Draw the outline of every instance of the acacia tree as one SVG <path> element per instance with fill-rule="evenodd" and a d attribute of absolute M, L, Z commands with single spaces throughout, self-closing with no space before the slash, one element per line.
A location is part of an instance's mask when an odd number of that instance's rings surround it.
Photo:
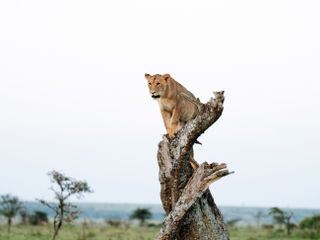
<path fill-rule="evenodd" d="M 50 188 L 54 193 L 55 198 L 58 203 L 51 203 L 44 200 L 39 200 L 41 203 L 49 208 L 54 212 L 53 227 L 53 233 L 52 240 L 56 238 L 64 222 L 71 222 L 78 217 L 80 212 L 77 206 L 69 202 L 67 202 L 71 196 L 75 196 L 79 199 L 86 193 L 92 192 L 86 181 L 78 181 L 72 178 L 68 177 L 54 170 L 48 173 L 48 174 L 53 184 Z"/>
<path fill-rule="evenodd" d="M 134 210 L 130 217 L 132 219 L 139 219 L 140 221 L 140 225 L 142 226 L 144 224 L 145 220 L 150 219 L 152 216 L 152 214 L 149 209 L 143 208 L 136 208 L 138 209 Z"/>
<path fill-rule="evenodd" d="M 20 210 L 22 210 L 22 203 L 19 199 L 18 197 L 10 195 L 11 194 L 7 194 L 5 195 L 1 195 L 0 198 L 0 214 L 2 214 L 6 219 L 7 217 L 7 223 L 8 227 L 7 230 L 9 234 L 10 232 L 10 231 L 12 223 L 12 219 L 17 215 Z"/>
<path fill-rule="evenodd" d="M 224 92 L 214 92 L 215 99 L 211 98 L 206 104 L 202 104 L 199 100 L 197 104 L 199 111 L 198 115 L 192 120 L 187 123 L 172 139 L 165 135 L 159 144 L 158 153 L 159 177 L 161 188 L 161 201 L 166 214 L 163 225 L 157 238 L 159 240 L 225 240 L 229 239 L 229 235 L 221 214 L 214 201 L 209 189 L 210 184 L 231 173 L 227 169 L 226 164 L 211 163 L 203 162 L 195 171 L 190 164 L 189 160 L 193 154 L 193 144 L 197 142 L 197 138 L 213 124 L 221 115 L 223 110 Z"/>
<path fill-rule="evenodd" d="M 269 210 L 269 214 L 271 215 L 273 220 L 275 223 L 280 225 L 280 228 L 283 224 L 285 227 L 288 235 L 290 235 L 292 226 L 291 220 L 293 216 L 293 213 L 288 211 L 285 211 L 277 207 L 274 207 Z"/>

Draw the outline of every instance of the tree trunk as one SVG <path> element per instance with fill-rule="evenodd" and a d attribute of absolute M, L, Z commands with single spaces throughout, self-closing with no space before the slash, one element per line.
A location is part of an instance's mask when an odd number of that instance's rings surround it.
<path fill-rule="evenodd" d="M 12 222 L 12 218 L 10 216 L 7 220 L 7 230 L 8 234 L 10 234 Z"/>
<path fill-rule="evenodd" d="M 62 225 L 62 221 L 63 221 L 60 215 L 58 218 L 56 215 L 54 218 L 54 232 L 52 238 L 52 240 L 55 240 L 58 235 L 60 229 Z M 62 211 L 63 213 L 63 210 Z"/>
<path fill-rule="evenodd" d="M 226 164 L 208 163 L 204 161 L 195 171 L 190 164 L 190 160 L 193 156 L 193 145 L 199 136 L 217 120 L 221 115 L 223 110 L 224 92 L 215 92 L 215 99 L 211 98 L 209 102 L 205 104 L 199 103 L 199 113 L 196 118 L 188 122 L 177 134 L 173 139 L 169 139 L 165 135 L 159 145 L 158 153 L 159 175 L 159 179 L 161 186 L 161 200 L 165 211 L 167 215 L 157 238 L 159 240 L 228 240 L 229 236 L 221 214 L 215 203 L 211 194 L 208 188 L 211 183 L 231 173 L 226 168 Z"/>

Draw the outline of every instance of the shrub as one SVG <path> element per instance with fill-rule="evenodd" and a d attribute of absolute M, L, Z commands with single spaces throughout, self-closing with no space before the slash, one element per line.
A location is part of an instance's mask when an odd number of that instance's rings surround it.
<path fill-rule="evenodd" d="M 302 220 L 299 225 L 301 229 L 308 230 L 309 230 L 308 233 L 309 233 L 313 236 L 311 237 L 316 237 L 320 235 L 320 215 L 315 215 L 311 217 L 307 217 Z"/>
<path fill-rule="evenodd" d="M 46 212 L 40 211 L 36 211 L 31 215 L 29 217 L 29 223 L 32 225 L 40 225 L 48 223 L 48 217 Z"/>

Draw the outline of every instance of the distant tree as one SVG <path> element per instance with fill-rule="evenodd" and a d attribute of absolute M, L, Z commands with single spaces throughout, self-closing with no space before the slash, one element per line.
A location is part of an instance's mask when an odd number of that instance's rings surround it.
<path fill-rule="evenodd" d="M 9 234 L 11 227 L 13 218 L 15 217 L 22 208 L 22 203 L 19 199 L 18 197 L 10 195 L 11 194 L 7 194 L 5 195 L 1 195 L 0 198 L 0 214 L 7 218 L 7 223 L 8 227 L 7 229 Z"/>
<path fill-rule="evenodd" d="M 272 217 L 274 222 L 275 223 L 280 225 L 280 228 L 283 224 L 284 225 L 286 229 L 288 235 L 290 235 L 291 231 L 292 227 L 293 229 L 294 224 L 291 223 L 291 220 L 293 216 L 293 214 L 292 212 L 288 212 L 276 207 L 272 207 L 274 208 L 269 209 L 269 213 Z"/>
<path fill-rule="evenodd" d="M 72 178 L 68 177 L 54 170 L 48 173 L 48 174 L 53 184 L 50 189 L 53 191 L 57 203 L 51 203 L 44 200 L 38 200 L 43 204 L 48 207 L 54 212 L 53 227 L 54 231 L 53 232 L 52 240 L 56 238 L 64 222 L 71 222 L 79 216 L 79 210 L 77 206 L 66 201 L 72 196 L 76 196 L 79 200 L 85 192 L 86 193 L 92 192 L 86 181 L 78 181 Z"/>
<path fill-rule="evenodd" d="M 35 211 L 33 214 L 29 215 L 29 223 L 32 225 L 40 225 L 46 223 L 48 223 L 48 216 L 46 212 L 40 211 Z"/>
<path fill-rule="evenodd" d="M 19 212 L 20 217 L 21 219 L 21 223 L 25 225 L 29 222 L 28 221 L 29 215 L 27 210 L 23 207 L 22 208 Z"/>
<path fill-rule="evenodd" d="M 304 229 L 308 229 L 315 230 L 317 235 L 319 236 L 320 232 L 320 215 L 315 215 L 313 216 L 304 218 L 299 224 L 300 228 Z"/>
<path fill-rule="evenodd" d="M 140 220 L 140 225 L 142 226 L 145 222 L 146 220 L 151 218 L 152 216 L 152 214 L 149 209 L 143 208 L 136 208 L 138 209 L 134 210 L 130 217 L 132 219 L 136 219 Z"/>
<path fill-rule="evenodd" d="M 261 224 L 261 219 L 266 216 L 265 215 L 261 210 L 258 210 L 254 216 L 255 220 L 256 218 L 257 228 L 260 228 Z"/>

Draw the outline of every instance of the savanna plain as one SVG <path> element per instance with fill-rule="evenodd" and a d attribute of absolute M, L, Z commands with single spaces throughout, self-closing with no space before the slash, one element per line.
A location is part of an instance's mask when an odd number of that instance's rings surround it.
<path fill-rule="evenodd" d="M 81 224 L 72 224 L 64 226 L 56 240 L 150 240 L 155 239 L 159 231 L 160 227 L 159 225 L 149 224 L 149 226 L 110 226 L 103 224 L 89 223 L 85 225 Z M 235 240 L 264 240 L 266 239 L 281 240 L 320 239 L 315 232 L 304 231 L 297 229 L 293 230 L 289 237 L 283 229 L 259 229 L 252 227 L 233 227 L 229 229 L 230 235 L 230 239 Z M 10 235 L 7 233 L 7 229 L 5 225 L 1 225 L 0 228 L 0 240 L 51 240 L 52 234 L 51 225 L 36 226 L 22 225 L 16 225 L 12 227 Z"/>

